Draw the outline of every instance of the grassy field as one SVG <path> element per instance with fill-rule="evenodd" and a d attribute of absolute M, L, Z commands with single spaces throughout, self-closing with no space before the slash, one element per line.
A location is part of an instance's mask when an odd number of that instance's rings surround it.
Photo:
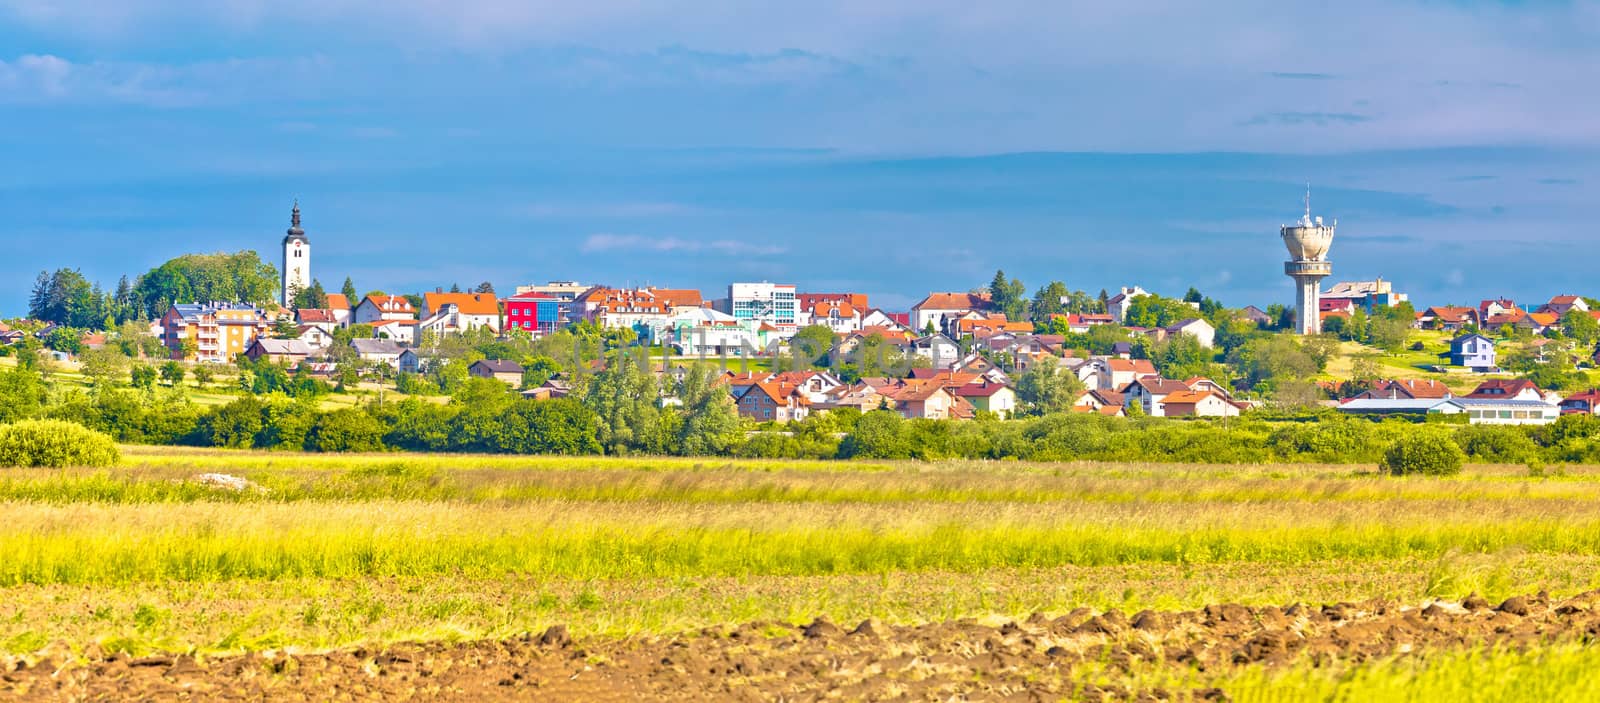
<path fill-rule="evenodd" d="M 990 463 L 881 463 L 396 455 L 326 455 L 125 447 L 122 466 L 107 470 L 2 470 L 0 479 L 0 652 L 25 653 L 58 641 L 79 650 L 224 652 L 284 647 L 327 648 L 396 641 L 501 638 L 563 622 L 579 636 L 631 636 L 763 620 L 803 622 L 823 613 L 843 623 L 869 617 L 908 623 L 972 617 L 993 620 L 1090 608 L 1180 610 L 1222 602 L 1281 605 L 1386 598 L 1410 602 L 1480 593 L 1492 599 L 1541 590 L 1567 595 L 1600 587 L 1600 470 L 1583 466 L 1536 479 L 1519 467 L 1471 466 L 1457 479 L 1394 479 L 1363 467 Z M 1348 691 L 1385 693 L 1408 681 L 1434 682 L 1440 671 L 1404 660 L 1315 669 L 1149 672 L 1150 681 L 1226 682 L 1238 700 L 1369 698 Z M 1591 651 L 1561 649 L 1541 653 L 1453 651 L 1436 660 L 1453 671 L 1529 676 L 1540 667 L 1558 667 L 1574 686 L 1596 686 Z M 256 486 L 243 492 L 207 486 L 196 478 L 209 471 L 247 478 Z"/>

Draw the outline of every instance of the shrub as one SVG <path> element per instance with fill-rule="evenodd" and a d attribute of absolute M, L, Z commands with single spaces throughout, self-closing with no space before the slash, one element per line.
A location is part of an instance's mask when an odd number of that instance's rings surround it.
<path fill-rule="evenodd" d="M 1458 445 L 1448 437 L 1433 433 L 1417 433 L 1401 437 L 1391 445 L 1385 453 L 1380 467 L 1394 475 L 1452 475 L 1460 472 L 1465 457 L 1464 453 Z"/>
<path fill-rule="evenodd" d="M 1455 433 L 1454 440 L 1467 456 L 1482 462 L 1525 463 L 1535 460 L 1539 455 L 1539 447 L 1522 428 L 1510 426 L 1484 425 L 1471 425 L 1461 428 Z"/>
<path fill-rule="evenodd" d="M 114 465 L 121 457 L 112 437 L 71 422 L 56 420 L 28 420 L 9 425 L 0 426 L 0 466 L 27 467 L 102 467 Z"/>
<path fill-rule="evenodd" d="M 384 450 L 382 439 L 386 430 L 377 420 L 365 412 L 354 409 L 340 409 L 322 415 L 318 418 L 307 439 L 306 448 L 320 452 L 369 452 Z"/>

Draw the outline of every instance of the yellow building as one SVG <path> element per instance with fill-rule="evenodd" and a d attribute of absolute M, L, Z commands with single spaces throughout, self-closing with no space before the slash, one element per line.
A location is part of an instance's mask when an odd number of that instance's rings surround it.
<path fill-rule="evenodd" d="M 203 362 L 228 363 L 246 350 L 257 337 L 266 331 L 268 326 L 266 313 L 253 306 L 229 303 L 174 304 L 161 321 L 163 344 L 168 348 L 173 359 Z"/>

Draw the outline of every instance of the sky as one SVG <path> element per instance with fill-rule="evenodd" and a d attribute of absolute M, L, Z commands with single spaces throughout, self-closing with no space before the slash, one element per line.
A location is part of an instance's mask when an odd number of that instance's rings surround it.
<path fill-rule="evenodd" d="M 1093 292 L 1133 284 L 1176 296 L 1192 285 L 1232 306 L 1292 301 L 1277 227 L 1299 218 L 1308 182 L 1315 213 L 1340 222 L 1331 254 L 1335 280 L 1387 279 L 1425 306 L 1508 296 L 1535 302 L 1563 292 L 1600 295 L 1600 236 L 1594 225 L 1600 178 L 1600 2 L 1033 2 L 946 0 L 813 0 L 803 3 L 493 0 L 0 0 L 0 291 L 0 316 L 21 315 L 36 272 L 68 266 L 110 286 L 182 253 L 254 249 L 274 261 L 296 198 L 313 248 L 313 275 L 332 290 L 348 275 L 362 291 L 410 292 L 489 281 L 500 291 L 544 280 L 698 288 L 716 298 L 732 280 L 777 280 L 811 291 L 865 291 L 879 307 L 903 311 L 928 292 L 981 287 L 1001 268 L 1033 289 L 1053 279 Z"/>

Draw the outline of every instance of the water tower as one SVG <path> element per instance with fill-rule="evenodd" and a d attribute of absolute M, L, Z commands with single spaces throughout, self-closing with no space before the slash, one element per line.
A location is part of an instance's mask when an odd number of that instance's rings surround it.
<path fill-rule="evenodd" d="M 1310 190 L 1308 185 L 1305 201 L 1305 213 L 1297 224 L 1281 226 L 1281 235 L 1292 259 L 1285 263 L 1285 273 L 1295 281 L 1297 287 L 1296 302 L 1296 330 L 1303 335 L 1319 334 L 1321 330 L 1319 302 L 1321 280 L 1331 274 L 1331 263 L 1326 258 L 1334 236 L 1336 223 L 1324 225 L 1321 217 L 1312 218 L 1310 206 Z"/>

